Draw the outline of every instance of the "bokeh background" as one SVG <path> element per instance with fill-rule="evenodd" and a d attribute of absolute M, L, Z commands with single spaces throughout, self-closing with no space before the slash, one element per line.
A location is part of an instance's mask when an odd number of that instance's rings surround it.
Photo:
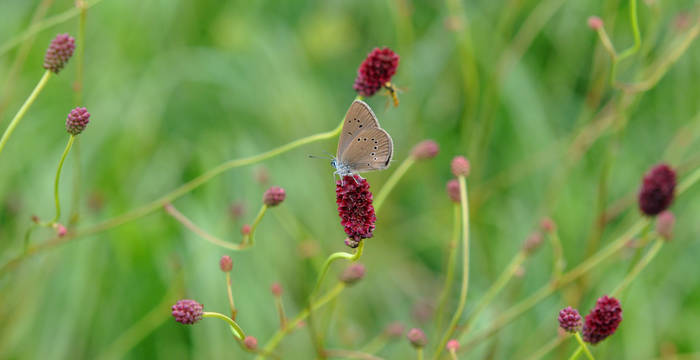
<path fill-rule="evenodd" d="M 395 321 L 427 330 L 432 347 L 438 341 L 430 311 L 441 288 L 452 221 L 452 204 L 444 192 L 452 156 L 464 153 L 473 163 L 469 180 L 472 229 L 471 282 L 466 315 L 546 215 L 557 222 L 569 270 L 584 259 L 595 227 L 601 172 L 609 168 L 604 203 L 611 216 L 598 246 L 608 243 L 640 216 L 634 198 L 642 176 L 652 165 L 666 160 L 678 168 L 680 177 L 700 166 L 700 46 L 689 42 L 650 90 L 626 95 L 608 85 L 610 61 L 587 22 L 589 15 L 600 14 L 618 51 L 632 45 L 628 1 L 502 0 L 455 1 L 125 1 L 103 0 L 87 10 L 84 67 L 83 101 L 93 118 L 66 162 L 61 184 L 65 223 L 78 230 L 152 200 L 226 160 L 256 154 L 301 137 L 334 128 L 355 96 L 351 87 L 360 63 L 375 46 L 389 46 L 402 57 L 394 81 L 402 90 L 398 109 L 379 94 L 367 100 L 395 141 L 395 163 L 389 170 L 366 175 L 375 193 L 417 142 L 431 137 L 441 145 L 439 157 L 416 164 L 389 196 L 361 261 L 368 267 L 367 277 L 338 298 L 332 319 L 323 311 L 329 348 L 359 349 Z M 217 262 L 224 253 L 234 257 L 234 292 L 241 326 L 264 343 L 279 326 L 270 287 L 274 281 L 283 284 L 285 307 L 291 316 L 303 309 L 321 263 L 329 253 L 346 249 L 335 206 L 332 170 L 326 161 L 306 158 L 335 151 L 336 139 L 310 144 L 258 164 L 229 171 L 173 203 L 202 228 L 226 240 L 240 241 L 240 226 L 253 220 L 267 185 L 284 186 L 288 199 L 263 218 L 253 250 L 234 253 L 198 238 L 162 211 L 31 257 L 0 277 L 0 359 L 86 359 L 103 358 L 172 359 L 253 358 L 239 349 L 223 322 L 209 319 L 190 327 L 174 322 L 169 306 L 180 297 L 197 299 L 209 311 L 227 312 L 225 281 Z M 675 236 L 623 296 L 624 320 L 618 332 L 593 350 L 601 359 L 647 359 L 700 352 L 699 190 L 697 186 L 679 197 L 672 207 L 677 217 Z M 52 184 L 57 163 L 68 137 L 64 129 L 65 116 L 75 105 L 76 58 L 46 86 L 0 156 L 0 259 L 3 264 L 19 254 L 33 213 L 46 220 L 53 215 Z M 0 1 L 0 119 L 3 129 L 41 76 L 44 50 L 56 33 L 79 31 L 74 0 L 14 1 Z M 583 287 L 579 282 L 557 292 L 469 353 L 468 359 L 523 359 L 557 336 L 556 311 L 571 303 L 586 313 L 598 297 L 611 291 L 625 275 L 633 252 L 624 251 L 594 270 Z M 658 61 L 671 58 L 691 32 L 697 34 L 698 8 L 694 0 L 640 2 L 641 51 L 619 65 L 618 78 L 626 84 L 645 79 Z M 498 314 L 548 281 L 552 249 L 546 244 L 485 312 L 475 326 L 482 330 Z M 309 332 L 303 329 L 285 339 L 278 351 L 286 359 L 312 359 Z M 409 343 L 401 338 L 377 354 L 390 360 L 415 357 Z M 573 341 L 566 341 L 546 358 L 567 358 L 574 349 Z M 34 18 L 36 30 L 24 36 L 40 6 L 48 6 L 45 15 Z M 32 242 L 46 242 L 54 233 L 36 230 Z M 245 215 L 234 219 L 229 207 L 242 203 Z M 329 285 L 345 264 L 333 265 Z M 450 309 L 456 305 L 456 290 L 450 300 Z"/>

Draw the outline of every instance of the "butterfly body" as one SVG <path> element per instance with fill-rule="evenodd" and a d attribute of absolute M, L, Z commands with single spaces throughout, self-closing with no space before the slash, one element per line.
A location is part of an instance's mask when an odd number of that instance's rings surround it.
<path fill-rule="evenodd" d="M 331 165 L 337 170 L 333 173 L 342 177 L 369 171 L 388 169 L 393 153 L 393 142 L 389 134 L 379 126 L 377 118 L 369 106 L 361 100 L 354 100 L 346 114 L 339 142 L 336 157 L 331 161 Z"/>

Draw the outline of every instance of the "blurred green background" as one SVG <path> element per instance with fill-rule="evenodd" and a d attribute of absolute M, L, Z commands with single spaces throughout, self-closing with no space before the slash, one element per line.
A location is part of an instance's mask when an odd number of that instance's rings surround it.
<path fill-rule="evenodd" d="M 367 100 L 395 142 L 395 163 L 389 170 L 366 175 L 375 193 L 417 142 L 430 137 L 442 146 L 438 158 L 417 163 L 393 191 L 378 216 L 377 227 L 361 261 L 368 267 L 367 277 L 338 298 L 332 319 L 323 311 L 316 320 L 328 322 L 327 345 L 332 348 L 359 349 L 395 321 L 427 330 L 431 347 L 439 341 L 426 308 L 433 307 L 442 284 L 453 209 L 445 191 L 451 157 L 461 153 L 471 159 L 473 170 L 469 179 L 472 229 L 471 280 L 466 315 L 545 215 L 553 218 L 560 229 L 568 270 L 583 260 L 595 223 L 599 180 L 607 162 L 610 170 L 604 204 L 614 211 L 600 241 L 604 246 L 640 216 L 633 198 L 643 175 L 653 164 L 669 160 L 683 175 L 700 166 L 700 46 L 691 43 L 651 90 L 625 96 L 608 85 L 610 60 L 586 22 L 589 15 L 600 14 L 618 51 L 632 45 L 628 1 L 501 0 L 449 1 L 104 1 L 87 10 L 84 70 L 84 104 L 93 116 L 67 161 L 61 181 L 65 223 L 78 211 L 77 230 L 155 199 L 225 160 L 257 154 L 295 139 L 335 128 L 355 95 L 351 87 L 359 64 L 375 46 L 389 46 L 402 57 L 394 81 L 403 91 L 399 108 L 388 107 L 388 98 L 379 94 Z M 263 218 L 253 250 L 234 253 L 202 240 L 161 211 L 124 225 L 38 254 L 0 277 L 0 359 L 56 359 L 101 358 L 172 359 L 253 358 L 238 348 L 223 322 L 209 318 L 192 327 L 174 322 L 169 306 L 180 297 L 196 299 L 208 310 L 227 313 L 226 281 L 217 264 L 222 254 L 234 257 L 233 286 L 241 326 L 264 344 L 279 326 L 269 285 L 282 283 L 286 310 L 293 316 L 303 309 L 321 263 L 329 253 L 346 249 L 336 209 L 329 162 L 306 157 L 336 151 L 335 139 L 304 146 L 259 164 L 229 171 L 173 203 L 177 208 L 210 233 L 238 242 L 240 226 L 253 220 L 267 185 L 284 186 L 288 199 Z M 593 349 L 601 359 L 645 359 L 700 352 L 699 190 L 697 186 L 679 197 L 672 208 L 677 217 L 675 237 L 623 295 L 624 320 L 617 334 Z M 46 220 L 53 216 L 52 184 L 57 163 L 68 137 L 64 129 L 65 116 L 75 105 L 76 58 L 44 89 L 0 156 L 0 265 L 18 255 L 33 213 Z M 27 29 L 40 3 L 50 4 L 45 19 L 72 10 L 74 0 L 38 1 L 0 1 L 0 121 L 3 129 L 39 79 L 45 48 L 56 33 L 78 33 L 79 16 L 68 17 L 11 46 Z M 462 358 L 491 359 L 524 359 L 557 335 L 556 312 L 570 303 L 586 314 L 598 297 L 610 292 L 623 278 L 633 253 L 626 251 L 594 270 L 583 289 L 574 284 L 551 296 Z M 695 0 L 667 1 L 647 0 L 638 5 L 643 48 L 618 66 L 618 79 L 627 83 L 647 79 L 656 62 L 671 56 L 699 23 Z M 523 275 L 513 280 L 476 323 L 477 330 L 485 328 L 494 317 L 547 282 L 551 266 L 551 249 L 547 244 L 523 266 Z M 283 359 L 308 359 L 314 356 L 307 329 L 301 329 L 285 339 L 278 350 Z M 390 360 L 415 357 L 409 342 L 401 338 L 377 354 Z M 568 340 L 546 358 L 567 358 L 576 347 Z M 32 242 L 42 243 L 54 235 L 50 230 L 35 231 Z M 231 204 L 244 204 L 246 214 L 235 220 L 230 214 Z M 261 185 L 256 176 L 267 172 L 270 182 Z M 457 291 L 453 291 L 449 308 L 455 307 Z M 335 264 L 331 278 L 344 268 Z"/>

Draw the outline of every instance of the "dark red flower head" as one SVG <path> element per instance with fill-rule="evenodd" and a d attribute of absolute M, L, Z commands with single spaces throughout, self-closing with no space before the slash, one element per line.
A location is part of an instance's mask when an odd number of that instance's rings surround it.
<path fill-rule="evenodd" d="M 58 34 L 51 42 L 46 52 L 43 67 L 44 68 L 57 74 L 65 65 L 71 57 L 75 49 L 75 39 L 67 34 Z"/>
<path fill-rule="evenodd" d="M 665 164 L 661 164 L 654 167 L 644 176 L 642 186 L 639 193 L 639 206 L 641 211 L 645 214 L 651 216 L 656 215 L 665 210 L 670 206 L 673 200 L 676 183 L 676 175 L 674 170 Z"/>
<path fill-rule="evenodd" d="M 592 344 L 596 344 L 603 340 L 614 333 L 622 320 L 622 309 L 618 300 L 612 297 L 604 296 L 597 300 L 596 306 L 591 311 L 585 318 L 585 323 L 583 327 L 583 340 Z"/>
<path fill-rule="evenodd" d="M 203 305 L 194 300 L 185 299 L 177 301 L 172 307 L 172 314 L 177 322 L 184 324 L 194 324 L 202 318 L 203 310 Z"/>
<path fill-rule="evenodd" d="M 67 117 L 66 124 L 66 128 L 69 133 L 75 136 L 81 133 L 86 127 L 89 122 L 90 114 L 85 107 L 77 107 L 70 111 Z"/>
<path fill-rule="evenodd" d="M 582 318 L 577 310 L 572 308 L 570 306 L 563 309 L 559 312 L 558 319 L 560 327 L 564 330 L 570 333 L 576 332 L 580 330 L 582 326 Z"/>
<path fill-rule="evenodd" d="M 286 197 L 286 193 L 284 189 L 276 186 L 272 186 L 264 193 L 263 200 L 264 204 L 270 207 L 276 206 L 283 202 Z"/>
<path fill-rule="evenodd" d="M 352 176 L 345 176 L 336 182 L 336 201 L 341 222 L 348 237 L 346 244 L 353 248 L 357 247 L 362 239 L 368 238 L 372 238 L 376 219 L 374 208 L 372 204 L 373 198 L 368 182 L 364 179 L 357 175 Z"/>
<path fill-rule="evenodd" d="M 390 49 L 386 48 L 381 49 L 375 48 L 362 63 L 358 70 L 358 74 L 353 87 L 360 95 L 368 97 L 373 95 L 390 81 L 392 77 L 396 72 L 399 61 L 399 56 Z"/>

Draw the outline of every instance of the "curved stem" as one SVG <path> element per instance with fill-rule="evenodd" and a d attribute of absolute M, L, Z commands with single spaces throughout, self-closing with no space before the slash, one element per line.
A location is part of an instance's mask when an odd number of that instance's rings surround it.
<path fill-rule="evenodd" d="M 217 245 L 231 250 L 238 251 L 247 249 L 249 245 L 245 243 L 241 243 L 237 244 L 228 242 L 215 237 L 199 227 L 183 214 L 176 209 L 173 205 L 168 203 L 164 205 L 164 210 L 170 215 L 185 226 L 188 229 L 200 237 L 215 245 Z"/>
<path fill-rule="evenodd" d="M 68 154 L 72 146 L 75 139 L 75 135 L 71 135 L 64 151 L 60 160 L 56 173 L 54 184 L 54 196 L 56 211 L 55 217 L 49 222 L 49 225 L 56 223 L 60 217 L 61 211 L 59 196 L 59 183 L 63 165 Z"/>
<path fill-rule="evenodd" d="M 353 262 L 359 259 L 362 255 L 365 241 L 361 241 L 358 246 L 356 252 L 352 254 L 344 252 L 337 252 L 330 255 L 326 260 L 323 265 L 314 288 L 309 297 L 310 301 L 311 301 L 320 288 L 321 285 L 326 276 L 329 269 L 331 263 L 339 259 L 345 259 L 349 260 Z"/>
<path fill-rule="evenodd" d="M 6 143 L 16 127 L 22 119 L 28 110 L 36 99 L 38 95 L 42 90 L 45 86 L 52 74 L 52 71 L 46 70 L 42 77 L 33 90 L 29 96 L 25 101 L 13 118 L 5 131 L 0 139 L 0 154 L 4 148 Z"/>
<path fill-rule="evenodd" d="M 461 331 L 467 332 L 471 326 L 478 318 L 481 313 L 513 277 L 517 270 L 527 257 L 526 252 L 522 250 L 516 254 L 508 265 L 493 284 L 481 298 L 470 315 Z"/>
<path fill-rule="evenodd" d="M 232 292 L 232 283 L 230 273 L 231 272 L 227 270 L 226 275 L 227 292 L 231 314 L 231 318 L 235 321 L 237 315 L 237 311 L 234 304 L 234 300 Z"/>
<path fill-rule="evenodd" d="M 409 156 L 401 163 L 397 169 L 393 172 L 384 185 L 380 190 L 375 198 L 374 203 L 375 211 L 378 211 L 382 206 L 388 195 L 398 182 L 408 170 L 415 162 L 415 159 L 411 156 Z"/>
<path fill-rule="evenodd" d="M 454 270 L 457 252 L 457 242 L 459 238 L 460 224 L 460 208 L 459 204 L 453 204 L 453 211 L 454 216 L 453 223 L 453 230 L 452 237 L 449 244 L 449 252 L 446 270 L 446 274 L 442 292 L 439 298 L 437 309 L 435 310 L 436 316 L 435 327 L 436 331 L 440 331 L 444 317 L 444 311 L 451 288 L 454 277 Z"/>
<path fill-rule="evenodd" d="M 278 330 L 267 343 L 263 348 L 263 353 L 267 354 L 274 350 L 281 340 L 290 332 L 298 327 L 301 322 L 309 316 L 309 308 L 306 308 L 293 319 L 286 328 Z M 336 286 L 323 296 L 318 299 L 311 307 L 314 310 L 318 309 L 339 295 L 345 287 L 345 283 L 339 282 Z M 264 358 L 264 355 L 260 354 L 255 358 L 259 360 Z"/>
<path fill-rule="evenodd" d="M 626 276 L 621 284 L 618 285 L 612 292 L 613 296 L 619 296 L 621 292 L 625 290 L 629 285 L 641 272 L 653 259 L 658 253 L 664 244 L 664 240 L 658 238 L 652 247 L 639 262 L 636 263 L 636 264 Z"/>
<path fill-rule="evenodd" d="M 246 335 L 240 326 L 233 320 L 227 316 L 219 313 L 213 312 L 203 312 L 202 317 L 205 318 L 216 318 L 221 319 L 227 322 L 231 326 L 234 331 L 234 335 L 235 335 L 241 340 L 245 339 Z"/>
<path fill-rule="evenodd" d="M 579 346 L 575 351 L 569 358 L 569 360 L 574 360 L 578 359 L 578 358 L 583 350 L 581 350 L 583 349 Z"/>
<path fill-rule="evenodd" d="M 77 7 L 70 8 L 71 9 L 59 14 L 53 16 L 31 26 L 26 30 L 8 41 L 0 47 L 0 56 L 40 31 L 47 29 L 51 27 L 69 20 L 81 13 L 81 9 Z M 83 6 L 87 9 L 101 2 L 103 0 L 95 0 L 87 3 Z"/>
<path fill-rule="evenodd" d="M 244 244 L 245 242 L 248 246 L 252 246 L 254 245 L 255 233 L 256 230 L 258 225 L 262 219 L 268 207 L 266 204 L 263 204 L 252 224 L 250 232 L 244 240 Z"/>
<path fill-rule="evenodd" d="M 581 337 L 579 332 L 576 332 L 574 335 L 576 339 L 579 344 L 580 349 L 581 349 L 589 360 L 595 360 L 593 356 L 589 350 L 587 346 Z"/>
<path fill-rule="evenodd" d="M 463 176 L 459 176 L 458 179 L 460 187 L 460 199 L 462 211 L 462 284 L 460 292 L 459 301 L 457 308 L 447 329 L 435 352 L 433 359 L 437 360 L 445 347 L 448 341 L 456 329 L 457 324 L 460 319 L 465 306 L 469 282 L 469 216 L 466 178 Z"/>
<path fill-rule="evenodd" d="M 629 0 L 630 21 L 634 38 L 634 45 L 621 53 L 618 58 L 618 62 L 634 54 L 638 51 L 641 46 L 641 37 L 639 29 L 637 11 L 637 0 Z"/>

